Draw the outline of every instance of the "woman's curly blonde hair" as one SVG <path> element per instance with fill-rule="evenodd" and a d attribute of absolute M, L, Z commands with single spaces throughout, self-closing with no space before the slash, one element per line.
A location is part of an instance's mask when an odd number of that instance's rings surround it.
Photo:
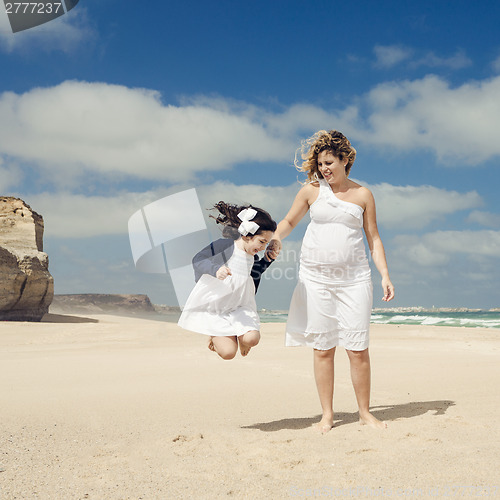
<path fill-rule="evenodd" d="M 341 160 L 347 159 L 346 174 L 348 176 L 356 156 L 356 150 L 352 147 L 350 142 L 341 132 L 334 130 L 328 131 L 324 130 L 320 130 L 310 137 L 302 141 L 301 146 L 296 152 L 294 164 L 298 170 L 307 173 L 307 181 L 311 182 L 323 177 L 318 168 L 317 159 L 320 152 L 325 151 L 331 151 L 333 155 L 337 157 Z M 302 160 L 300 165 L 299 155 Z"/>

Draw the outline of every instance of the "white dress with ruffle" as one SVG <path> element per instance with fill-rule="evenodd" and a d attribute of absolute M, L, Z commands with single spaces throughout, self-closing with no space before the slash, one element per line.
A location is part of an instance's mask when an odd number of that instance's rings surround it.
<path fill-rule="evenodd" d="M 178 323 L 182 328 L 211 336 L 239 336 L 249 331 L 261 329 L 255 298 L 255 285 L 250 275 L 255 259 L 235 244 L 233 253 L 226 263 L 232 274 L 223 281 L 208 274 L 203 274 L 198 281 L 187 300 Z"/>
<path fill-rule="evenodd" d="M 286 330 L 286 346 L 309 346 L 319 350 L 327 350 L 340 345 L 349 350 L 361 351 L 367 348 L 369 343 L 369 326 L 372 304 L 372 289 L 371 274 L 363 239 L 363 210 L 359 205 L 337 198 L 328 184 L 324 179 L 319 179 L 319 195 L 310 208 L 311 221 L 307 229 L 302 243 L 298 282 L 291 299 Z"/>

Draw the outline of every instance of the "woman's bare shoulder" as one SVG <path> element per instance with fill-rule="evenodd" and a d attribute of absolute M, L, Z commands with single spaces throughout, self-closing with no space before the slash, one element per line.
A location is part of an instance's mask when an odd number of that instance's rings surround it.
<path fill-rule="evenodd" d="M 308 183 L 302 186 L 302 187 L 299 191 L 298 196 L 309 201 L 312 198 L 316 198 L 319 188 L 319 184 L 317 181 L 313 181 L 315 182 Z"/>
<path fill-rule="evenodd" d="M 350 187 L 356 194 L 356 195 L 364 198 L 368 198 L 372 197 L 372 193 L 371 193 L 370 189 L 357 183 L 353 181 L 350 181 Z"/>
<path fill-rule="evenodd" d="M 319 183 L 316 181 L 309 183 L 302 185 L 302 186 L 298 192 L 298 194 L 304 195 L 306 194 L 308 195 L 315 192 L 319 189 Z"/>
<path fill-rule="evenodd" d="M 352 194 L 352 202 L 356 203 L 364 209 L 373 202 L 373 196 L 371 192 L 368 188 L 357 183 L 353 181 L 350 181 L 350 190 Z"/>

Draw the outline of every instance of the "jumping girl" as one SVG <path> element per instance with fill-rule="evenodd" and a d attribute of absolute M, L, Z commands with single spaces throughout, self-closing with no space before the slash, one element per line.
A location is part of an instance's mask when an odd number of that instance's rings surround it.
<path fill-rule="evenodd" d="M 216 240 L 196 254 L 192 261 L 195 273 L 196 284 L 187 301 L 178 323 L 183 328 L 210 336 L 209 349 L 215 352 L 224 360 L 234 359 L 239 346 L 242 356 L 246 356 L 252 347 L 256 346 L 260 339 L 260 321 L 255 300 L 255 294 L 259 284 L 261 275 L 277 256 L 278 252 L 270 250 L 260 259 L 256 253 L 264 250 L 272 238 L 277 225 L 267 212 L 251 205 L 237 206 L 221 201 L 212 207 L 220 213 L 217 217 L 209 216 L 224 227 L 222 234 L 223 238 Z"/>

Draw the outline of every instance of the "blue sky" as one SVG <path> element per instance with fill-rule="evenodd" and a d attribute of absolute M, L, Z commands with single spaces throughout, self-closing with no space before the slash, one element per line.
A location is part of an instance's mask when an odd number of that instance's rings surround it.
<path fill-rule="evenodd" d="M 267 209 L 278 221 L 286 213 L 299 187 L 292 157 L 301 140 L 322 128 L 343 130 L 359 152 L 350 176 L 373 190 L 377 203 L 378 219 L 398 297 L 389 306 L 499 307 L 500 221 L 498 198 L 500 151 L 500 43 L 497 36 L 500 5 L 495 1 L 463 2 L 336 2 L 332 1 L 176 2 L 135 3 L 112 0 L 83 0 L 65 16 L 37 28 L 12 34 L 3 10 L 0 14 L 0 194 L 20 197 L 45 217 L 45 244 L 57 293 L 147 293 L 155 303 L 176 304 L 169 276 L 143 274 L 134 268 L 127 232 L 128 218 L 145 204 L 195 186 L 204 205 L 219 201 L 250 202 Z M 286 309 L 293 291 L 296 261 L 308 215 L 287 240 L 284 253 L 260 288 L 257 301 L 261 307 Z M 382 307 L 378 273 L 374 270 L 375 306 Z"/>

